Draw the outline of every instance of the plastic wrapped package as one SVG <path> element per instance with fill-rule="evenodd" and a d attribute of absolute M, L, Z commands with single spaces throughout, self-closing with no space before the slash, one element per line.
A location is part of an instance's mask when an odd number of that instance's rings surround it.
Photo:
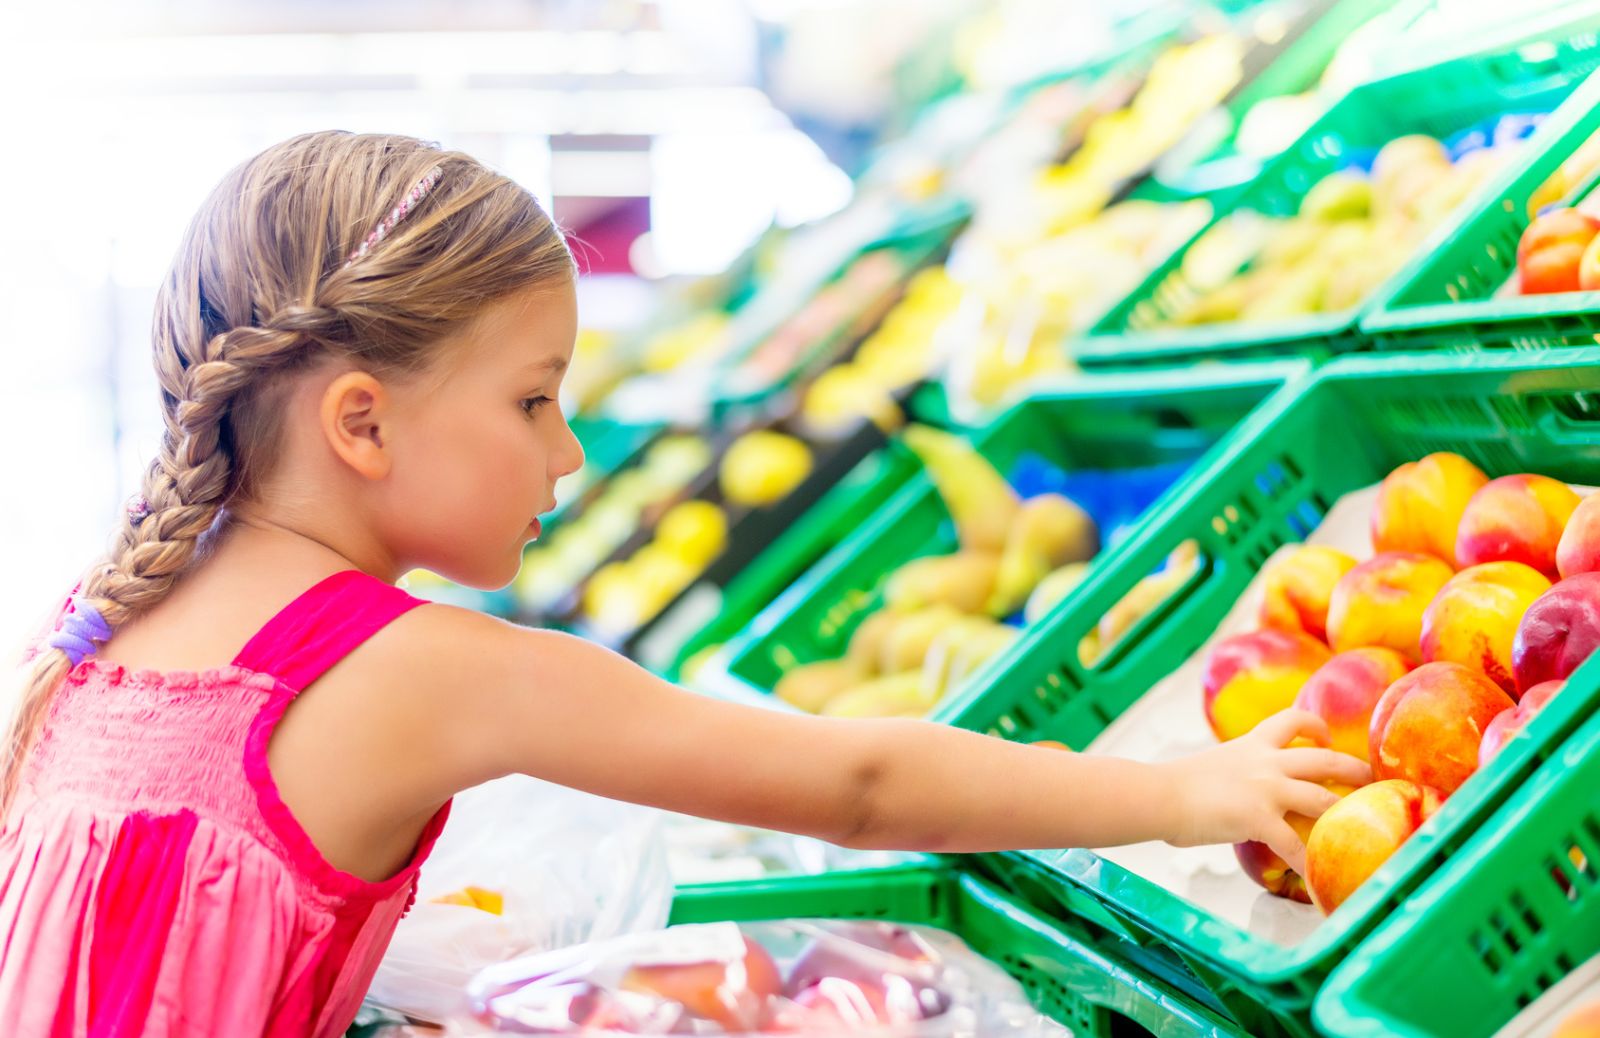
<path fill-rule="evenodd" d="M 470 790 L 455 798 L 450 820 L 420 876 L 416 903 L 400 923 L 370 990 L 368 1001 L 417 1019 L 441 1021 L 460 1008 L 462 993 L 472 976 L 484 967 L 520 956 L 662 927 L 670 911 L 673 890 L 659 812 L 590 795 L 523 776 L 511 776 Z"/>
<path fill-rule="evenodd" d="M 1031 1008 L 1019 984 L 948 932 L 875 921 L 794 920 L 779 922 L 695 924 L 625 937 L 509 962 L 486 969 L 469 986 L 470 1013 L 449 1022 L 451 1035 L 531 1034 L 822 1035 L 860 1034 L 914 1038 L 957 1038 L 961 1036 L 1065 1036 L 1069 1031 Z"/>

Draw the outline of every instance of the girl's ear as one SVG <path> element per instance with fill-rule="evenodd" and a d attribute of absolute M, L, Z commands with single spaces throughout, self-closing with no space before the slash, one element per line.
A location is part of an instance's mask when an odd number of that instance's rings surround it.
<path fill-rule="evenodd" d="M 384 479 L 392 469 L 393 460 L 386 443 L 386 424 L 391 418 L 392 399 L 383 385 L 368 372 L 350 371 L 339 376 L 324 390 L 320 410 L 321 430 L 336 455 L 362 477 L 371 480 Z"/>

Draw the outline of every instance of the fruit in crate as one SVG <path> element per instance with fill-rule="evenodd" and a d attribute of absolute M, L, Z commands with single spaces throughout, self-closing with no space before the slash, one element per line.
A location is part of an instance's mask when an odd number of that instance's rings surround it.
<path fill-rule="evenodd" d="M 930 690 L 921 671 L 911 670 L 864 681 L 829 700 L 820 712 L 824 716 L 843 718 L 863 718 L 924 717 L 937 703 L 937 695 Z"/>
<path fill-rule="evenodd" d="M 1331 658 L 1326 646 L 1307 635 L 1266 629 L 1228 637 L 1216 643 L 1206 656 L 1202 678 L 1206 718 L 1219 740 L 1226 741 L 1246 734 L 1268 717 L 1290 707 L 1309 678 Z"/>
<path fill-rule="evenodd" d="M 1566 483 L 1537 474 L 1516 474 L 1492 480 L 1476 492 L 1462 515 L 1456 543 L 1456 558 L 1462 567 L 1497 561 L 1514 561 L 1529 565 L 1553 580 L 1559 577 L 1555 554 L 1565 528 L 1581 499 Z"/>
<path fill-rule="evenodd" d="M 705 567 L 718 557 L 726 547 L 728 531 L 727 517 L 719 507 L 709 501 L 691 500 L 677 504 L 667 511 L 658 522 L 653 540 L 692 566 Z"/>
<path fill-rule="evenodd" d="M 1223 218 L 1192 245 L 1180 266 L 1184 293 L 1137 310 L 1129 323 L 1135 327 L 1281 320 L 1352 308 L 1402 265 L 1429 229 L 1441 221 L 1501 166 L 1513 145 L 1509 142 L 1465 155 L 1453 164 L 1440 142 L 1420 134 L 1392 140 L 1379 151 L 1369 174 L 1354 168 L 1330 171 L 1309 188 L 1294 216 L 1275 218 L 1243 209 Z"/>
<path fill-rule="evenodd" d="M 1531 605 L 1552 586 L 1550 581 L 1533 569 L 1518 562 L 1491 562 L 1464 569 L 1447 582 L 1423 614 L 1421 651 L 1424 662 L 1456 662 L 1483 673 L 1509 693 L 1516 694 L 1512 655 L 1513 642 L 1522 618 Z"/>
<path fill-rule="evenodd" d="M 1337 584 L 1331 596 L 1328 617 L 1329 644 L 1337 652 L 1368 646 L 1389 647 L 1413 661 L 1420 661 L 1420 640 L 1423 614 L 1436 594 L 1454 575 L 1449 565 L 1428 554 L 1394 551 L 1381 553 L 1351 569 Z"/>
<path fill-rule="evenodd" d="M 941 697 L 946 691 L 958 688 L 982 666 L 1005 650 L 1017 639 L 1019 632 L 1013 627 L 980 618 L 970 618 L 962 623 L 946 629 L 930 647 L 923 664 L 923 681 L 932 696 Z"/>
<path fill-rule="evenodd" d="M 1463 514 L 1474 495 L 1490 481 L 1473 463 L 1456 454 L 1441 452 L 1396 467 L 1383 479 L 1372 511 L 1370 529 L 1374 549 L 1379 552 L 1401 551 L 1429 553 L 1455 567 L 1457 536 Z"/>
<path fill-rule="evenodd" d="M 947 555 L 928 556 L 903 564 L 889 577 L 884 590 L 885 607 L 900 613 L 938 604 L 948 605 L 963 613 L 981 613 L 994 593 L 1001 563 L 999 556 L 985 551 L 962 551 Z"/>
<path fill-rule="evenodd" d="M 1549 1038 L 1600 1038 L 1600 1001 L 1595 1001 L 1575 1009 L 1562 1018 Z"/>
<path fill-rule="evenodd" d="M 1422 665 L 1390 686 L 1375 709 L 1371 720 L 1369 757 L 1376 779 L 1402 779 L 1432 787 L 1448 797 L 1476 771 L 1483 733 L 1496 716 L 1515 705 L 1509 694 L 1481 673 L 1456 663 L 1437 662 Z"/>
<path fill-rule="evenodd" d="M 1526 212 L 1530 219 L 1536 218 L 1542 210 L 1560 201 L 1585 181 L 1596 168 L 1600 168 L 1600 130 L 1578 146 L 1544 182 L 1530 194 Z"/>
<path fill-rule="evenodd" d="M 1266 844 L 1254 841 L 1234 845 L 1235 856 L 1246 876 L 1273 895 L 1305 904 L 1311 904 L 1312 900 L 1303 877 Z M 1292 813 L 1284 818 L 1304 843 L 1308 841 L 1316 820 L 1303 815 Z M 1356 787 L 1331 782 L 1327 788 L 1341 798 L 1353 792 Z"/>
<path fill-rule="evenodd" d="M 1083 638 L 1078 649 L 1079 660 L 1085 666 L 1093 666 L 1121 640 L 1126 633 L 1163 604 L 1185 585 L 1199 568 L 1198 544 L 1191 540 L 1184 542 L 1170 554 L 1161 570 L 1143 578 L 1102 616 L 1095 630 Z"/>
<path fill-rule="evenodd" d="M 1565 685 L 1565 681 L 1548 681 L 1535 686 L 1524 693 L 1513 708 L 1504 711 L 1495 717 L 1486 728 L 1479 749 L 1479 766 L 1484 766 L 1505 747 L 1508 741 L 1520 735 L 1527 725 Z"/>
<path fill-rule="evenodd" d="M 1318 715 L 1329 727 L 1331 748 L 1366 761 L 1369 757 L 1369 734 L 1373 712 L 1388 688 L 1411 670 L 1411 664 L 1405 657 L 1391 649 L 1379 647 L 1364 647 L 1345 651 L 1334 656 L 1314 672 L 1302 687 L 1293 704 L 1297 708 Z"/>
<path fill-rule="evenodd" d="M 888 613 L 900 617 L 883 636 L 875 672 L 890 675 L 921 668 L 933 644 L 946 629 L 961 623 L 969 617 L 947 604 L 939 604 L 907 613 Z"/>
<path fill-rule="evenodd" d="M 810 475 L 813 462 L 810 448 L 798 438 L 771 430 L 757 430 L 741 436 L 729 447 L 721 462 L 719 476 L 722 492 L 730 503 L 751 508 L 767 507 L 785 498 Z"/>
<path fill-rule="evenodd" d="M 1558 544 L 1556 558 L 1559 575 L 1564 578 L 1587 572 L 1600 571 L 1600 494 L 1594 494 L 1583 499 L 1570 516 Z"/>
<path fill-rule="evenodd" d="M 1075 503 L 1060 494 L 1044 493 L 1022 502 L 999 560 L 993 591 L 983 608 L 993 616 L 1007 616 L 1019 609 L 1038 586 L 1052 571 L 1065 564 L 1086 562 L 1099 551 L 1099 530 L 1092 517 Z"/>
<path fill-rule="evenodd" d="M 1600 642 L 1600 573 L 1583 573 L 1558 582 L 1528 608 L 1515 636 L 1512 652 L 1513 669 L 1518 689 L 1524 692 L 1545 681 L 1564 680 L 1586 660 Z"/>
<path fill-rule="evenodd" d="M 1306 884 L 1315 905 L 1326 914 L 1333 912 L 1441 807 L 1444 797 L 1436 790 L 1401 779 L 1378 780 L 1345 796 L 1318 819 L 1307 842 L 1307 865 Z"/>
<path fill-rule="evenodd" d="M 785 672 L 774 687 L 774 695 L 800 710 L 811 713 L 820 713 L 832 699 L 860 684 L 864 679 L 864 670 L 852 660 L 847 658 L 838 660 L 822 660 L 794 667 Z"/>
<path fill-rule="evenodd" d="M 986 458 L 960 437 L 926 426 L 912 425 L 903 434 L 904 442 L 916 454 L 934 483 L 950 514 L 963 547 L 973 551 L 1002 552 L 1021 507 L 1021 501 L 1013 488 Z"/>
<path fill-rule="evenodd" d="M 1580 289 L 1580 267 L 1587 248 L 1600 231 L 1600 222 L 1575 208 L 1554 209 L 1534 219 L 1523 232 L 1517 247 L 1517 265 L 1520 293 L 1526 295 L 1576 291 Z"/>
<path fill-rule="evenodd" d="M 664 965 L 635 965 L 626 972 L 620 986 L 623 991 L 650 995 L 682 1004 L 698 1017 L 713 1021 L 735 1033 L 757 1031 L 772 999 L 783 991 L 779 968 L 763 946 L 745 937 L 745 957 L 735 962 L 714 961 Z"/>
<path fill-rule="evenodd" d="M 1024 606 L 1023 618 L 1026 625 L 1036 623 L 1072 592 L 1085 578 L 1089 570 L 1089 562 L 1074 562 L 1061 567 L 1048 574 L 1035 588 Z"/>
<path fill-rule="evenodd" d="M 1320 639 L 1327 638 L 1327 615 L 1332 592 L 1338 581 L 1356 565 L 1356 560 L 1337 549 L 1319 546 L 1296 545 L 1276 553 L 1262 571 L 1263 596 L 1259 616 L 1261 626 L 1294 632 L 1302 632 Z"/>

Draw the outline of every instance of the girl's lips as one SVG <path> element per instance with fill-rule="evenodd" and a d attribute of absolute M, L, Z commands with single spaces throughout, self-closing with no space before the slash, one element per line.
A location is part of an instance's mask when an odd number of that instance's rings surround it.
<path fill-rule="evenodd" d="M 529 529 L 536 539 L 542 532 L 542 525 L 539 519 L 535 518 L 529 523 Z"/>

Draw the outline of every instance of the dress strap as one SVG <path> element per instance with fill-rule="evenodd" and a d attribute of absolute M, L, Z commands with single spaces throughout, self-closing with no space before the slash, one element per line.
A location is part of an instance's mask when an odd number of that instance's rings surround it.
<path fill-rule="evenodd" d="M 348 570 L 331 575 L 302 594 L 271 619 L 240 651 L 233 665 L 274 676 L 292 689 L 301 691 L 385 626 L 424 601 L 360 570 Z"/>

